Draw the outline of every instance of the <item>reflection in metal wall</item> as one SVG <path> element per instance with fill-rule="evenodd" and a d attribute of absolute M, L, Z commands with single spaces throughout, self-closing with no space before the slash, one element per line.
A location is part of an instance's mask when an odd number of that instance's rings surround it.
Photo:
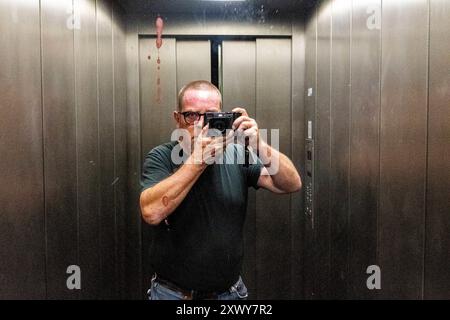
<path fill-rule="evenodd" d="M 223 80 L 224 110 L 230 111 L 233 107 L 240 106 L 246 107 L 251 116 L 255 116 L 261 128 L 280 129 L 281 151 L 291 154 L 291 57 L 291 39 L 257 39 L 257 41 L 223 41 Z M 290 298 L 291 277 L 290 264 L 280 264 L 280 261 L 290 260 L 291 237 L 289 227 L 291 222 L 290 197 L 267 195 L 264 191 L 260 191 L 255 204 L 255 192 L 250 193 L 248 217 L 246 228 L 246 246 L 245 275 L 253 297 L 262 298 L 278 297 Z M 179 88 L 185 84 L 179 79 L 193 80 L 199 77 L 210 79 L 210 52 L 209 41 L 177 41 L 170 39 L 165 39 L 166 53 L 161 52 L 161 81 L 163 92 L 168 102 L 157 105 L 154 95 L 156 89 L 155 76 L 156 72 L 154 62 L 151 57 L 154 44 L 154 38 L 141 38 L 140 45 L 141 142 L 143 155 L 158 144 L 168 141 L 171 130 L 174 126 L 171 113 L 176 103 L 176 91 L 171 89 L 175 82 L 175 70 Z M 144 287 L 148 285 L 151 270 L 147 252 L 151 241 L 148 227 L 143 225 L 143 251 Z M 279 212 L 277 228 L 272 227 L 273 217 L 269 212 Z M 175 45 L 177 60 L 176 71 L 171 61 L 175 59 Z M 268 273 L 275 273 L 281 276 L 268 278 Z M 164 69 L 164 61 L 169 65 Z"/>
<path fill-rule="evenodd" d="M 267 84 L 278 81 L 273 89 L 265 85 L 260 88 L 261 102 L 268 108 L 271 100 L 264 101 L 269 94 L 263 90 L 277 91 L 280 85 L 282 93 L 281 114 L 286 115 L 282 123 L 285 128 L 289 128 L 287 140 L 291 145 L 290 126 L 295 127 L 296 132 L 304 130 L 300 117 L 290 118 L 302 112 L 302 91 L 303 65 L 301 59 L 304 53 L 301 43 L 302 30 L 301 26 L 302 16 L 292 17 L 293 10 L 280 10 L 279 14 L 269 15 L 264 24 L 257 21 L 236 21 L 235 13 L 225 18 L 222 13 L 197 15 L 193 13 L 171 12 L 167 9 L 163 16 L 166 20 L 164 31 L 167 40 L 182 35 L 184 42 L 190 34 L 195 38 L 224 37 L 223 68 L 232 68 L 224 71 L 224 82 L 228 82 L 228 89 L 224 86 L 224 97 L 225 109 L 229 110 L 234 103 L 247 103 L 251 112 L 254 104 L 251 89 L 256 83 L 256 75 L 251 79 L 252 65 L 257 61 L 251 59 L 251 50 L 247 47 L 237 54 L 230 46 L 227 55 L 226 48 L 229 38 L 243 40 L 241 36 L 249 36 L 253 39 L 261 37 L 282 36 L 284 41 L 291 42 L 287 38 L 296 36 L 296 45 L 290 45 L 291 49 L 283 52 L 283 61 L 279 62 L 272 48 L 268 48 L 267 53 L 261 53 L 264 60 L 274 64 L 266 67 L 267 79 L 263 79 Z M 140 141 L 142 130 L 138 129 L 145 123 L 139 118 L 138 103 L 143 94 L 139 79 L 143 77 L 140 65 L 142 61 L 138 51 L 138 39 L 155 35 L 154 22 L 157 13 L 143 9 L 142 3 L 131 2 L 129 6 L 132 14 L 128 18 L 127 52 L 128 76 L 129 83 L 127 88 L 128 106 L 128 144 L 130 198 L 130 231 L 132 235 L 136 234 L 141 226 L 144 230 L 146 226 L 138 221 L 138 209 L 135 205 L 139 196 L 138 184 L 141 161 L 135 157 L 147 152 L 144 148 L 139 152 L 140 145 L 147 142 Z M 282 297 L 290 297 L 292 293 L 302 290 L 301 281 L 298 271 L 291 262 L 290 252 L 296 252 L 295 260 L 297 264 L 300 256 L 298 248 L 301 231 L 299 227 L 295 233 L 296 239 L 285 234 L 276 242 L 278 248 L 283 244 L 283 252 L 272 255 L 261 253 L 258 261 L 268 258 L 260 266 L 261 272 L 257 282 L 258 270 L 249 279 L 249 286 L 255 286 L 254 297 L 265 296 L 282 292 Z M 303 211 L 284 202 L 280 228 L 284 226 L 283 233 L 291 227 L 291 216 Z M 252 258 L 251 244 L 246 247 L 247 259 L 245 265 L 247 277 L 256 267 L 255 261 L 258 250 L 255 246 Z M 132 267 L 134 277 L 133 288 L 139 281 L 141 268 L 146 268 L 137 261 Z M 265 111 L 260 118 L 275 127 L 280 125 L 270 118 L 272 112 Z M 276 281 L 277 276 L 263 277 L 263 273 L 283 269 L 280 283 Z M 258 233 L 252 234 L 252 227 L 257 233 L 258 227 L 255 222 L 254 226 L 247 224 L 248 238 L 255 238 Z M 292 136 L 293 145 L 297 154 L 301 154 L 301 144 Z M 144 239 L 133 238 L 134 248 L 144 246 Z M 145 292 L 150 280 L 144 271 L 144 282 L 141 292 Z M 287 253 L 288 260 L 280 267 L 280 255 Z M 264 238 L 259 250 L 266 251 L 269 244 Z M 294 64 L 287 66 L 290 60 L 295 62 L 296 66 L 300 66 L 295 74 L 291 71 Z M 278 66 L 281 66 L 283 76 L 277 75 Z M 266 215 L 264 205 L 261 201 L 261 213 Z M 252 204 L 249 203 L 249 218 L 251 220 Z M 293 218 L 293 226 L 298 227 L 299 221 Z M 292 92 L 290 83 L 291 76 L 296 79 L 292 81 Z M 263 238 L 266 232 L 261 232 L 259 237 Z M 242 82 L 247 83 L 242 87 L 237 85 Z M 300 203 L 301 193 L 295 203 Z M 297 24 L 294 31 L 293 25 L 294 19 Z M 292 109 L 287 107 L 293 100 Z M 148 254 L 145 248 L 141 255 Z M 285 199 L 279 198 L 277 204 Z M 200 60 L 197 53 L 194 58 Z M 274 282 L 267 283 L 268 278 Z M 268 234 L 276 234 L 269 230 Z M 289 89 L 285 97 L 284 92 Z M 180 81 L 176 81 L 180 87 Z"/>

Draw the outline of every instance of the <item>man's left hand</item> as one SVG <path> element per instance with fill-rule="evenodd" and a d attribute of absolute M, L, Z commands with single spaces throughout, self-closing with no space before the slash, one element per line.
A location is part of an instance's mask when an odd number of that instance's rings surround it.
<path fill-rule="evenodd" d="M 257 122 L 252 118 L 249 117 L 247 111 L 243 108 L 233 108 L 232 112 L 238 112 L 243 114 L 235 120 L 232 127 L 238 135 L 242 135 L 248 137 L 250 146 L 256 150 L 259 143 L 259 130 Z"/>

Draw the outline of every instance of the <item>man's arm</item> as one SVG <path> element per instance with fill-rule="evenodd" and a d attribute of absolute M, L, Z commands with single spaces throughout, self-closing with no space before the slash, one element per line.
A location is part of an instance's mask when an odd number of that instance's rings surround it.
<path fill-rule="evenodd" d="M 261 139 L 259 143 L 259 154 L 261 161 L 265 164 L 272 164 L 274 159 L 278 159 L 278 169 L 275 174 L 270 175 L 268 168 L 264 167 L 258 180 L 257 185 L 278 194 L 290 193 L 299 191 L 301 189 L 302 185 L 301 179 L 299 174 L 292 162 L 287 156 L 273 148 Z"/>
<path fill-rule="evenodd" d="M 152 187 L 145 190 L 141 193 L 140 202 L 141 212 L 144 220 L 151 225 L 157 225 L 171 214 L 180 204 L 184 199 L 202 173 L 206 169 L 206 164 L 183 164 L 174 174 L 158 183 Z"/>
<path fill-rule="evenodd" d="M 300 175 L 289 158 L 280 152 L 273 148 L 260 138 L 258 125 L 255 120 L 249 117 L 245 109 L 241 108 L 235 108 L 231 111 L 243 113 L 242 116 L 237 119 L 233 124 L 234 129 L 243 133 L 249 140 L 255 144 L 259 154 L 259 157 L 265 166 L 261 171 L 261 173 L 257 183 L 258 186 L 279 194 L 296 192 L 300 190 L 302 185 Z M 271 167 L 274 165 L 276 160 L 278 168 Z"/>
<path fill-rule="evenodd" d="M 195 138 L 194 149 L 192 153 L 184 164 L 172 175 L 159 182 L 155 185 L 145 190 L 141 193 L 140 200 L 141 213 L 143 218 L 148 224 L 157 225 L 171 214 L 181 203 L 208 165 L 212 163 L 210 160 L 222 154 L 225 146 L 231 136 L 227 139 L 222 137 L 215 138 L 207 137 L 208 125 L 202 128 L 204 121 L 200 121 L 197 126 L 201 133 Z"/>

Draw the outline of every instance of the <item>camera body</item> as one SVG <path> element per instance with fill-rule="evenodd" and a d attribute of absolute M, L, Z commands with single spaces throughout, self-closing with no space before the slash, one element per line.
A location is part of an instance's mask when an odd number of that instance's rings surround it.
<path fill-rule="evenodd" d="M 242 113 L 236 112 L 206 112 L 204 119 L 204 125 L 209 124 L 208 136 L 216 136 L 225 135 L 227 130 L 232 128 L 232 125 L 235 120 L 242 115 Z"/>

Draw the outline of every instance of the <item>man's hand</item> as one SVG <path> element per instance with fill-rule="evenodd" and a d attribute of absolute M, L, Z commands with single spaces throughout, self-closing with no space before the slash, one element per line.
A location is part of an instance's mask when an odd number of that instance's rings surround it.
<path fill-rule="evenodd" d="M 242 114 L 233 124 L 233 130 L 234 128 L 239 136 L 241 134 L 249 139 L 248 143 L 253 149 L 258 151 L 259 157 L 264 165 L 257 183 L 259 187 L 262 187 L 275 193 L 287 193 L 299 191 L 301 187 L 301 178 L 291 160 L 286 156 L 277 150 L 273 148 L 266 142 L 260 138 L 258 125 L 255 120 L 249 117 L 247 111 L 242 108 L 235 108 L 231 111 L 243 113 Z"/>
<path fill-rule="evenodd" d="M 192 150 L 191 154 L 187 160 L 185 164 L 192 164 L 199 165 L 205 167 L 212 164 L 222 157 L 224 151 L 227 145 L 233 142 L 234 133 L 230 132 L 227 136 L 213 137 L 207 137 L 209 125 L 203 126 L 203 118 L 195 124 L 194 133 L 195 137 L 192 146 Z M 201 132 L 197 135 L 198 130 Z"/>
<path fill-rule="evenodd" d="M 252 118 L 250 118 L 247 112 L 244 108 L 238 108 L 233 108 L 232 112 L 238 112 L 243 114 L 233 122 L 233 128 L 238 136 L 238 137 L 242 135 L 247 138 L 250 146 L 257 151 L 260 140 L 259 135 L 259 130 L 257 122 Z"/>

